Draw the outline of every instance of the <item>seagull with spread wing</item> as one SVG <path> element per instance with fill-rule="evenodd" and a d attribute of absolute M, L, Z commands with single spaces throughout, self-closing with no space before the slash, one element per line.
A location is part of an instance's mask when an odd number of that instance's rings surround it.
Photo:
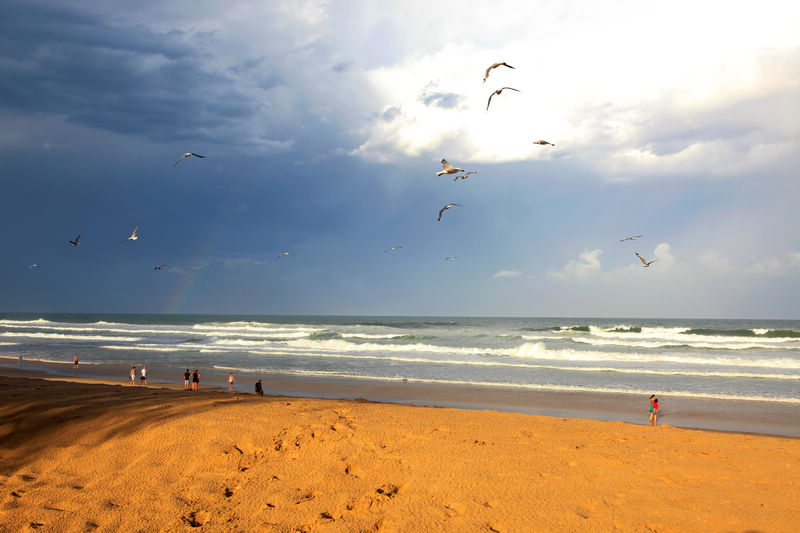
<path fill-rule="evenodd" d="M 516 68 L 504 62 L 497 62 L 492 65 L 486 69 L 483 80 L 484 84 L 488 78 L 492 69 L 502 66 L 504 66 L 512 69 Z"/>
<path fill-rule="evenodd" d="M 445 159 L 441 159 L 443 170 L 438 172 L 436 176 L 441 176 L 447 174 L 455 174 L 459 172 L 464 172 L 462 168 L 455 167 Z"/>
<path fill-rule="evenodd" d="M 186 152 L 188 153 L 185 153 L 175 162 L 173 166 L 177 166 L 184 158 L 190 157 L 192 156 L 200 158 L 204 158 L 207 156 L 205 156 L 190 152 Z"/>
<path fill-rule="evenodd" d="M 454 182 L 458 180 L 460 177 L 463 181 L 463 179 L 467 179 L 467 177 L 473 174 L 479 174 L 479 172 L 477 171 L 469 171 L 462 175 L 455 176 L 453 180 Z"/>
<path fill-rule="evenodd" d="M 549 145 L 554 146 L 556 145 L 545 140 L 536 140 L 538 141 L 533 141 L 533 144 L 540 145 Z"/>
<path fill-rule="evenodd" d="M 293 256 L 295 255 L 293 252 L 289 251 L 283 251 L 285 252 L 281 252 L 278 254 L 278 258 L 282 258 L 280 257 L 285 256 L 291 255 Z"/>
<path fill-rule="evenodd" d="M 78 246 L 79 244 L 79 240 L 81 236 L 81 234 L 78 234 L 75 238 L 74 240 L 70 240 L 69 243 L 74 246 Z"/>
<path fill-rule="evenodd" d="M 162 265 L 154 267 L 154 271 L 163 271 L 164 267 L 168 266 L 166 265 L 168 264 L 162 264 Z"/>
<path fill-rule="evenodd" d="M 648 267 L 653 263 L 657 261 L 658 260 L 653 260 L 649 262 L 648 262 L 637 252 L 635 252 L 635 254 L 641 261 L 643 265 L 643 267 Z"/>
<path fill-rule="evenodd" d="M 40 268 L 40 266 L 39 265 L 34 263 L 34 264 L 29 265 L 28 269 L 31 270 L 33 270 L 35 268 Z"/>
<path fill-rule="evenodd" d="M 518 92 L 522 92 L 517 89 L 516 89 L 509 87 L 502 87 L 502 88 L 495 90 L 490 96 L 487 103 L 487 111 L 488 111 L 490 104 L 492 100 L 493 96 L 501 94 L 503 90 L 507 89 L 512 90 Z"/>
<path fill-rule="evenodd" d="M 443 207 L 439 212 L 437 221 L 440 221 L 443 213 L 451 208 L 455 206 L 463 206 L 460 204 L 450 203 Z"/>
<path fill-rule="evenodd" d="M 131 235 L 126 239 L 120 242 L 134 241 L 138 239 L 138 232 L 139 226 L 137 225 L 134 229 Z"/>
<path fill-rule="evenodd" d="M 451 256 L 449 257 L 445 257 L 444 261 L 454 261 L 458 259 L 458 257 L 455 257 Z"/>
<path fill-rule="evenodd" d="M 386 253 L 397 249 L 404 248 L 401 246 L 394 246 L 386 250 L 385 249 L 383 253 Z"/>
<path fill-rule="evenodd" d="M 619 242 L 624 242 L 629 240 L 632 241 L 643 237 L 643 235 L 634 235 L 620 240 Z"/>

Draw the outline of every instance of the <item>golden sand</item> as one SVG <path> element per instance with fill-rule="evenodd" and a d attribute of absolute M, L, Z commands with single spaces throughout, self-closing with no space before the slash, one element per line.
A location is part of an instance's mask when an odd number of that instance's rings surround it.
<path fill-rule="evenodd" d="M 800 531 L 800 440 L 796 439 L 515 414 L 337 400 L 306 399 L 82 383 L 0 376 L 0 531 L 188 531 L 336 531 L 460 532 L 595 531 Z"/>

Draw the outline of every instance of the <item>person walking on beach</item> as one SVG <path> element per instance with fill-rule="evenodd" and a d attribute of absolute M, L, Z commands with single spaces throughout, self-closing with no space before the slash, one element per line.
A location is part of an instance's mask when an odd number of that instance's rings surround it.
<path fill-rule="evenodd" d="M 187 368 L 184 374 L 184 387 L 187 391 L 190 387 L 190 377 L 191 375 L 189 369 Z"/>
<path fill-rule="evenodd" d="M 262 381 L 263 380 L 259 378 L 255 385 L 255 393 L 259 395 L 263 395 Z"/>
<path fill-rule="evenodd" d="M 140 380 L 143 385 L 147 386 L 147 369 L 146 365 L 144 365 L 141 370 Z"/>
<path fill-rule="evenodd" d="M 658 399 L 654 396 L 651 396 L 650 419 L 650 425 L 657 426 L 657 418 L 659 407 L 658 403 Z"/>
<path fill-rule="evenodd" d="M 129 384 L 134 385 L 135 383 L 136 366 L 132 366 L 129 375 Z"/>
<path fill-rule="evenodd" d="M 73 358 L 74 368 L 73 374 L 74 376 L 77 375 L 78 368 L 79 364 L 79 359 L 77 353 L 75 353 Z"/>
<path fill-rule="evenodd" d="M 231 372 L 228 377 L 229 388 L 229 392 L 233 392 L 232 391 L 233 384 L 236 380 L 233 372 Z"/>
<path fill-rule="evenodd" d="M 196 391 L 199 389 L 199 374 L 197 368 L 192 374 L 192 386 L 191 390 Z"/>

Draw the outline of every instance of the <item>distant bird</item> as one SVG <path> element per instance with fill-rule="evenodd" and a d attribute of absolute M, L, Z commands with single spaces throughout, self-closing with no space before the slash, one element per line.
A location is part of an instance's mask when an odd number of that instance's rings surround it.
<path fill-rule="evenodd" d="M 492 65 L 486 69 L 483 80 L 484 84 L 488 78 L 490 74 L 490 71 L 497 67 L 504 66 L 512 69 L 516 69 L 513 67 L 504 62 L 497 62 Z"/>
<path fill-rule="evenodd" d="M 452 204 L 448 204 L 442 208 L 439 212 L 437 221 L 440 221 L 443 213 L 447 210 L 455 206 L 462 206 L 461 204 L 457 204 L 451 203 Z"/>
<path fill-rule="evenodd" d="M 278 258 L 282 257 L 283 256 L 292 255 L 292 256 L 296 255 L 292 252 L 290 251 L 284 251 L 286 252 L 281 252 L 278 254 Z"/>
<path fill-rule="evenodd" d="M 472 174 L 479 174 L 479 172 L 477 171 L 469 171 L 462 175 L 455 176 L 453 180 L 454 182 L 461 178 L 462 180 L 465 179 Z"/>
<path fill-rule="evenodd" d="M 38 264 L 32 264 L 28 266 L 29 270 L 31 270 L 35 268 L 40 268 Z"/>
<path fill-rule="evenodd" d="M 175 162 L 173 166 L 176 166 L 185 158 L 193 156 L 200 158 L 205 158 L 206 156 L 201 155 L 194 153 L 189 152 L 185 153 Z"/>
<path fill-rule="evenodd" d="M 72 240 L 71 240 L 68 242 L 74 246 L 78 246 L 79 244 L 79 240 L 81 236 L 81 234 L 79 234 L 75 237 L 74 241 Z"/>
<path fill-rule="evenodd" d="M 459 172 L 464 172 L 464 170 L 460 168 L 454 167 L 446 159 L 442 159 L 441 161 L 443 168 L 443 170 L 437 173 L 437 176 L 441 176 L 447 174 L 455 174 Z"/>
<path fill-rule="evenodd" d="M 445 257 L 444 261 L 453 261 L 458 259 L 458 257 Z"/>
<path fill-rule="evenodd" d="M 168 264 L 162 264 L 162 265 L 154 267 L 154 271 L 163 271 L 164 267 L 168 266 L 166 265 Z"/>
<path fill-rule="evenodd" d="M 394 246 L 384 251 L 383 253 L 386 253 L 397 249 L 404 248 L 401 246 Z"/>
<path fill-rule="evenodd" d="M 512 90 L 518 92 L 522 92 L 518 90 L 510 87 L 502 87 L 502 88 L 495 90 L 490 96 L 487 103 L 487 111 L 494 95 L 499 95 L 501 94 L 503 90 L 507 89 Z"/>
<path fill-rule="evenodd" d="M 536 140 L 538 141 L 533 141 L 533 144 L 542 145 L 548 145 L 555 146 L 555 144 L 549 142 L 544 140 Z"/>
<path fill-rule="evenodd" d="M 131 235 L 126 239 L 120 242 L 133 241 L 134 241 L 138 239 L 138 235 L 137 235 L 139 227 L 138 228 L 138 224 L 134 229 Z"/>
<path fill-rule="evenodd" d="M 630 240 L 632 241 L 643 237 L 643 235 L 636 235 L 623 239 L 622 239 L 618 242 L 624 242 Z"/>
<path fill-rule="evenodd" d="M 649 262 L 648 262 L 637 252 L 635 252 L 635 255 L 640 259 L 643 264 L 643 267 L 648 267 L 653 263 L 657 261 L 658 260 L 653 260 Z"/>

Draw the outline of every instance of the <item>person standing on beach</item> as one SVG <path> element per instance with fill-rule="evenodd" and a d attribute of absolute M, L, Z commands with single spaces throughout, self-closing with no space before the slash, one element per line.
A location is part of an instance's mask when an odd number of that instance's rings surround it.
<path fill-rule="evenodd" d="M 75 354 L 74 355 L 73 361 L 74 365 L 74 370 L 73 375 L 76 375 L 78 370 L 79 363 L 79 359 L 77 353 Z"/>
<path fill-rule="evenodd" d="M 199 389 L 199 374 L 197 369 L 193 372 L 192 377 L 192 386 L 191 390 L 195 391 Z"/>
<path fill-rule="evenodd" d="M 184 382 L 185 390 L 188 390 L 190 387 L 190 377 L 191 375 L 189 369 L 187 368 L 184 374 Z"/>
<path fill-rule="evenodd" d="M 255 385 L 255 393 L 259 395 L 263 395 L 262 381 L 263 380 L 259 378 Z"/>
<path fill-rule="evenodd" d="M 147 369 L 146 365 L 144 365 L 141 370 L 141 374 L 140 379 L 142 384 L 146 386 L 147 386 Z"/>
<path fill-rule="evenodd" d="M 233 372 L 231 372 L 228 377 L 229 388 L 229 392 L 233 392 L 232 391 L 233 384 L 236 380 Z"/>
<path fill-rule="evenodd" d="M 134 385 L 135 383 L 135 379 L 136 367 L 132 365 L 129 375 L 129 384 Z"/>
<path fill-rule="evenodd" d="M 650 425 L 657 426 L 657 418 L 659 407 L 658 403 L 658 399 L 653 396 L 651 397 L 650 418 Z"/>

